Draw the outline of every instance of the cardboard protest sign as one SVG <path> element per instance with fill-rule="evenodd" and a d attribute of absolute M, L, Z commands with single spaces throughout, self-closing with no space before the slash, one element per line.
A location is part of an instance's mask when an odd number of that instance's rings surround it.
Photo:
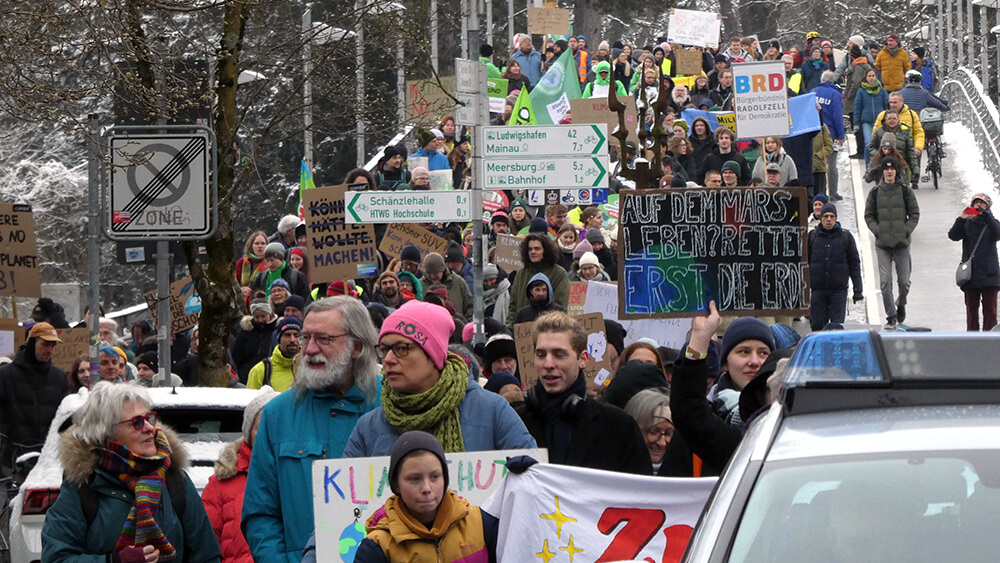
<path fill-rule="evenodd" d="M 514 235 L 502 235 L 497 235 L 497 239 L 493 261 L 495 264 L 509 273 L 520 269 L 523 265 L 520 247 L 522 238 Z"/>
<path fill-rule="evenodd" d="M 179 333 L 197 325 L 201 310 L 201 300 L 195 289 L 192 278 L 188 276 L 171 284 L 170 306 L 171 320 L 170 318 L 171 333 Z M 151 291 L 144 294 L 150 312 L 152 316 L 152 323 L 154 327 L 158 326 L 157 319 L 157 291 Z"/>
<path fill-rule="evenodd" d="M 587 288 L 587 282 L 581 281 L 569 282 L 569 300 L 567 308 L 567 313 L 571 315 L 583 315 Z"/>
<path fill-rule="evenodd" d="M 303 203 L 308 241 L 306 250 L 312 284 L 367 277 L 375 277 L 378 272 L 373 224 L 347 224 L 345 217 L 345 196 L 347 185 L 314 188 L 303 191 Z"/>
<path fill-rule="evenodd" d="M 89 355 L 89 329 L 85 327 L 77 328 L 57 330 L 62 343 L 57 344 L 53 352 L 52 359 L 53 364 L 68 373 L 71 371 L 74 362 L 79 355 Z"/>
<path fill-rule="evenodd" d="M 618 285 L 613 282 L 598 282 L 592 281 L 587 283 L 587 292 L 585 298 L 584 313 L 601 313 L 605 319 L 617 320 L 626 330 L 625 345 L 629 345 L 644 337 L 651 338 L 661 346 L 679 349 L 687 339 L 687 334 L 691 326 L 691 320 L 687 318 L 665 318 L 630 320 L 621 318 L 618 314 Z"/>
<path fill-rule="evenodd" d="M 572 317 L 583 325 L 588 335 L 588 344 L 587 349 L 590 359 L 584 369 L 584 374 L 587 378 L 588 388 L 594 388 L 604 386 L 610 382 L 612 365 L 611 359 L 607 352 L 607 340 L 604 328 L 603 316 L 595 313 L 576 316 Z M 534 363 L 534 322 L 515 324 L 514 329 L 514 336 L 518 357 L 518 363 L 521 380 L 524 388 L 528 388 L 536 382 L 539 376 Z"/>
<path fill-rule="evenodd" d="M 527 7 L 528 31 L 531 34 L 543 34 L 564 35 L 570 33 L 570 10 L 566 9 L 552 8 L 543 8 Z"/>
<path fill-rule="evenodd" d="M 620 194 L 619 253 L 619 316 L 626 319 L 639 318 L 687 316 L 708 310 L 708 300 L 714 300 L 722 314 L 742 316 L 758 313 L 771 314 L 805 315 L 809 310 L 808 265 L 806 258 L 808 196 L 804 188 L 697 188 L 685 190 L 630 190 Z"/>
<path fill-rule="evenodd" d="M 492 113 L 504 113 L 505 107 L 506 97 L 508 93 L 508 80 L 500 78 L 491 78 L 487 80 L 487 93 L 489 100 L 489 111 Z"/>
<path fill-rule="evenodd" d="M 41 297 L 38 256 L 31 205 L 0 203 L 0 296 Z"/>
<path fill-rule="evenodd" d="M 0 355 L 13 357 L 20 346 L 24 344 L 26 340 L 26 336 L 24 328 L 20 326 L 16 319 L 0 319 Z"/>
<path fill-rule="evenodd" d="M 572 100 L 570 102 L 573 124 L 607 124 L 607 132 L 612 135 L 619 127 L 618 114 L 608 109 L 608 102 L 606 98 L 591 98 Z M 625 115 L 625 120 L 628 133 L 627 141 L 632 141 L 638 144 L 638 138 L 636 134 L 638 123 L 638 114 L 634 96 L 618 96 L 619 101 L 626 106 Z M 609 142 L 617 146 L 618 140 L 609 140 Z"/>
<path fill-rule="evenodd" d="M 703 72 L 702 64 L 703 56 L 701 52 L 693 50 L 679 50 L 674 52 L 677 66 L 676 73 L 680 75 L 696 75 Z"/>
<path fill-rule="evenodd" d="M 553 464 L 537 464 L 526 472 L 508 475 L 499 489 L 480 507 L 500 520 L 500 527 L 497 545 L 497 560 L 503 562 L 549 561 L 556 562 L 633 561 L 651 561 L 673 563 L 679 561 L 717 478 L 671 478 L 634 475 Z"/>
<path fill-rule="evenodd" d="M 786 81 L 783 60 L 746 63 L 737 63 L 732 66 L 735 118 L 737 129 L 741 138 L 754 138 L 770 136 L 783 137 L 789 135 L 790 122 Z"/>
<path fill-rule="evenodd" d="M 365 537 L 365 521 L 392 496 L 388 473 L 390 457 L 378 457 L 339 459 L 324 459 L 313 462 L 311 482 L 301 484 L 312 490 L 318 561 L 353 563 L 358 546 Z M 480 505 L 501 487 L 507 475 L 506 458 L 527 455 L 543 463 L 548 461 L 547 449 L 526 449 L 521 450 L 483 451 L 445 454 L 448 465 L 450 489 L 475 505 Z"/>
<path fill-rule="evenodd" d="M 411 244 L 418 248 L 422 258 L 429 252 L 443 253 L 447 243 L 445 239 L 416 224 L 396 223 L 388 225 L 379 250 L 393 258 L 399 257 L 403 249 L 407 244 Z"/>
<path fill-rule="evenodd" d="M 717 13 L 678 9 L 671 9 L 668 25 L 667 42 L 694 46 L 718 48 L 722 15 Z"/>
<path fill-rule="evenodd" d="M 430 79 L 406 81 L 406 119 L 425 124 L 437 124 L 439 116 L 450 114 L 454 111 L 455 101 L 443 92 L 455 93 L 456 87 L 456 80 L 454 76 L 440 76 L 440 87 L 437 81 Z"/>

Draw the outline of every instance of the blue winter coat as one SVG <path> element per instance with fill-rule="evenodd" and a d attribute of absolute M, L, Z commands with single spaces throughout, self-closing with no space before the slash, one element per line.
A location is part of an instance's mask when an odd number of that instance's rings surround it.
<path fill-rule="evenodd" d="M 374 401 L 369 401 L 355 385 L 339 400 L 327 391 L 301 390 L 295 386 L 268 403 L 263 410 L 251 460 L 244 499 L 241 527 L 255 560 L 271 562 L 285 561 L 298 563 L 308 540 L 314 529 L 312 478 L 312 465 L 315 460 L 341 457 L 349 437 L 362 416 L 380 405 L 380 387 L 376 393 Z"/>
<path fill-rule="evenodd" d="M 950 240 L 962 242 L 962 262 L 968 260 L 979 236 L 983 229 L 988 229 L 983 235 L 972 261 L 972 279 L 962 286 L 962 290 L 971 289 L 990 288 L 1000 286 L 1000 264 L 998 260 L 997 242 L 1000 238 L 1000 224 L 990 211 L 970 219 L 956 218 L 955 222 L 949 231 L 948 236 Z"/>
<path fill-rule="evenodd" d="M 820 226 L 809 233 L 809 260 L 810 286 L 814 289 L 837 289 L 846 290 L 850 279 L 856 295 L 862 293 L 862 282 L 859 253 L 853 235 L 848 231 L 843 229 L 838 221 L 832 230 L 827 230 Z"/>
<path fill-rule="evenodd" d="M 905 105 L 909 108 L 918 113 L 927 106 L 931 107 L 944 111 L 950 109 L 943 102 L 920 85 L 908 83 L 900 90 L 903 97 Z"/>
<path fill-rule="evenodd" d="M 436 151 L 428 151 L 424 148 L 420 148 L 409 157 L 424 157 L 428 158 L 428 171 L 445 170 L 450 170 L 451 167 L 446 156 Z"/>
<path fill-rule="evenodd" d="M 814 61 L 810 58 L 803 61 L 800 71 L 801 72 L 803 85 L 801 90 L 807 92 L 812 90 L 821 84 L 821 74 L 827 70 L 831 70 L 828 64 L 822 61 Z"/>
<path fill-rule="evenodd" d="M 64 479 L 57 500 L 47 512 L 42 530 L 42 560 L 48 562 L 80 562 L 103 563 L 109 560 L 134 502 L 134 494 L 114 475 L 97 467 L 97 453 L 75 436 L 74 427 L 61 437 L 60 454 L 64 471 Z M 182 468 L 187 465 L 187 457 L 180 439 L 171 431 L 165 430 L 172 451 L 170 471 L 182 471 L 185 491 L 170 491 L 167 486 L 163 486 L 161 501 L 155 518 L 165 536 L 177 551 L 177 562 L 219 562 L 221 556 L 217 538 L 195 486 Z M 97 501 L 97 513 L 93 522 L 86 522 L 81 502 L 80 487 L 89 480 Z M 174 509 L 173 495 L 185 494 L 185 504 L 182 522 Z"/>
<path fill-rule="evenodd" d="M 863 123 L 869 123 L 874 124 L 879 114 L 888 107 L 888 94 L 883 86 L 875 96 L 870 95 L 863 87 L 859 87 L 855 99 L 854 124 L 859 125 Z"/>
<path fill-rule="evenodd" d="M 924 58 L 924 64 L 920 71 L 922 75 L 921 85 L 929 91 L 933 91 L 934 76 L 934 72 L 933 68 L 936 64 L 929 58 Z"/>
<path fill-rule="evenodd" d="M 507 401 L 497 394 L 485 390 L 470 377 L 465 397 L 459 404 L 460 424 L 466 451 L 478 451 L 537 448 L 537 444 L 517 414 Z M 342 457 L 390 456 L 392 446 L 401 433 L 387 422 L 383 408 L 379 407 L 361 418 L 350 437 Z"/>
<path fill-rule="evenodd" d="M 521 69 L 522 74 L 527 78 L 530 87 L 534 87 L 537 84 L 541 77 L 542 56 L 537 50 L 533 49 L 530 53 L 526 55 L 518 48 L 516 52 L 512 55 L 512 59 L 518 63 Z"/>
<path fill-rule="evenodd" d="M 829 129 L 833 139 L 845 139 L 845 131 L 843 121 L 843 95 L 838 86 L 832 83 L 822 83 L 811 91 L 817 95 L 817 100 L 822 109 L 822 123 L 826 124 Z"/>

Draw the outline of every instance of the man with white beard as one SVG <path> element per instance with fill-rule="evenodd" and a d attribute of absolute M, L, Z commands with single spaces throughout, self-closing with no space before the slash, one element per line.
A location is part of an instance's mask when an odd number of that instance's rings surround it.
<path fill-rule="evenodd" d="M 348 439 L 361 416 L 379 406 L 380 389 L 376 351 L 376 331 L 364 306 L 355 298 L 337 296 L 314 302 L 307 307 L 299 340 L 300 350 L 294 386 L 266 405 L 261 414 L 248 474 L 244 500 L 241 527 L 256 561 L 299 561 L 307 541 L 315 528 L 312 505 L 312 464 L 315 459 L 340 458 Z"/>

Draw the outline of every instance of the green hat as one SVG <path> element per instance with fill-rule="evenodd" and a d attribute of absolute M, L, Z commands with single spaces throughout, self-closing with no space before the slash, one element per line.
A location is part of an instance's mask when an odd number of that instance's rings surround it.
<path fill-rule="evenodd" d="M 728 170 L 734 172 L 738 177 L 740 174 L 740 165 L 735 161 L 731 160 L 724 163 L 722 167 L 722 172 Z"/>
<path fill-rule="evenodd" d="M 686 121 L 682 119 L 678 119 L 673 122 L 672 126 L 679 126 L 683 128 L 685 132 L 689 132 L 689 127 Z"/>

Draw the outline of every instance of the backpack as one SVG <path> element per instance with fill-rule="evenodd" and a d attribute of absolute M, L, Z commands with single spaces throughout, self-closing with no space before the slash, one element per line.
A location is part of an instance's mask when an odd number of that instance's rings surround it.
<path fill-rule="evenodd" d="M 91 485 L 92 478 L 79 487 L 79 496 L 82 510 L 88 529 L 90 524 L 94 521 L 97 515 L 99 503 L 97 493 Z M 182 471 L 171 471 L 167 470 L 165 480 L 166 489 L 185 492 L 186 488 Z M 186 508 L 186 494 L 171 496 L 172 505 L 179 520 L 183 521 Z"/>

